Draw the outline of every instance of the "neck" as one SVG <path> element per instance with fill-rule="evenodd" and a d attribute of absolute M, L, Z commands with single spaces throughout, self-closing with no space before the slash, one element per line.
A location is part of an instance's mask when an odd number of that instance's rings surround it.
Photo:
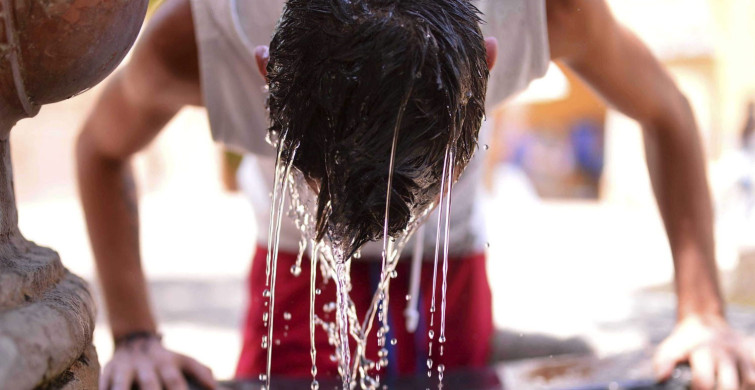
<path fill-rule="evenodd" d="M 6 237 L 18 234 L 18 216 L 16 206 L 14 190 L 12 169 L 9 140 L 6 137 L 0 141 L 0 237 Z"/>

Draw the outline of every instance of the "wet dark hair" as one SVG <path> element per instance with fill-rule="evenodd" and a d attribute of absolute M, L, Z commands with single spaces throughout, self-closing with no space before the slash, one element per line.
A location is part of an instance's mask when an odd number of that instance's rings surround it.
<path fill-rule="evenodd" d="M 316 228 L 318 241 L 326 234 L 341 238 L 348 256 L 368 241 L 383 238 L 389 168 L 394 132 L 398 123 L 398 133 L 389 217 L 389 235 L 395 237 L 406 228 L 411 219 L 435 201 L 440 191 L 445 154 L 448 146 L 455 148 L 455 168 L 459 170 L 465 168 L 476 148 L 478 132 L 484 115 L 484 102 L 488 76 L 485 45 L 479 26 L 479 12 L 470 0 L 288 0 L 270 46 L 270 60 L 267 68 L 270 88 L 269 106 L 272 134 L 285 135 L 283 159 L 290 158 L 290 146 L 299 145 L 292 165 L 308 178 L 320 184 Z"/>

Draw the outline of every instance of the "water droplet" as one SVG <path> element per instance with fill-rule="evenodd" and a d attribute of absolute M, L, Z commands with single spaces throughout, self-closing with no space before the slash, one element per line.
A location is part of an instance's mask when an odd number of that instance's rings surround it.
<path fill-rule="evenodd" d="M 427 365 L 428 369 L 431 369 L 433 365 L 433 360 L 428 358 L 427 361 Z"/>
<path fill-rule="evenodd" d="M 321 295 L 322 292 L 319 288 L 315 290 L 315 294 L 317 295 Z"/>
<path fill-rule="evenodd" d="M 319 384 L 317 380 L 313 380 L 313 382 L 311 384 L 311 390 L 319 390 Z"/>
<path fill-rule="evenodd" d="M 397 278 L 398 274 L 399 273 L 395 270 L 393 270 L 392 272 L 391 270 L 390 277 L 394 279 Z"/>
<path fill-rule="evenodd" d="M 289 321 L 291 320 L 291 313 L 287 312 L 284 312 L 283 316 L 284 320 Z"/>
<path fill-rule="evenodd" d="M 263 336 L 261 344 L 261 348 L 263 349 L 267 349 L 268 345 L 267 336 Z"/>
<path fill-rule="evenodd" d="M 486 248 L 490 248 L 490 243 L 488 242 L 486 242 L 485 246 L 486 244 Z"/>
<path fill-rule="evenodd" d="M 484 150 L 489 150 L 489 145 L 485 144 L 484 146 Z"/>
<path fill-rule="evenodd" d="M 335 302 L 332 302 L 328 303 L 323 306 L 323 311 L 326 313 L 330 313 L 334 311 L 335 311 L 337 306 Z"/>
<path fill-rule="evenodd" d="M 262 296 L 267 298 L 271 296 L 271 293 L 269 289 L 265 289 L 262 294 L 262 295 L 264 295 Z"/>
<path fill-rule="evenodd" d="M 383 348 L 379 350 L 378 355 L 379 357 L 383 358 L 387 356 L 388 354 L 388 350 L 385 348 Z"/>
<path fill-rule="evenodd" d="M 438 341 L 442 344 L 446 342 L 446 338 L 445 335 L 441 335 L 443 336 L 440 336 Z"/>
<path fill-rule="evenodd" d="M 311 368 L 311 374 L 313 377 L 317 375 L 318 371 L 316 366 L 314 364 Z"/>
<path fill-rule="evenodd" d="M 437 368 L 438 372 L 442 373 L 443 372 L 445 371 L 445 367 L 444 364 L 439 364 Z"/>
<path fill-rule="evenodd" d="M 410 301 L 412 297 L 410 296 L 412 295 L 408 294 L 405 296 L 406 301 Z"/>
<path fill-rule="evenodd" d="M 433 372 L 429 371 L 427 373 L 428 378 L 431 378 L 432 377 L 432 373 Z"/>
<path fill-rule="evenodd" d="M 281 344 L 281 343 L 280 339 L 276 339 L 275 341 L 275 345 L 278 346 Z"/>
<path fill-rule="evenodd" d="M 394 338 L 392 339 L 391 339 L 390 343 L 392 344 L 390 345 L 395 345 L 397 344 L 397 340 L 398 339 Z"/>
<path fill-rule="evenodd" d="M 290 271 L 293 276 L 297 277 L 301 275 L 302 269 L 301 267 L 295 264 L 294 266 L 293 264 L 290 270 Z"/>
<path fill-rule="evenodd" d="M 429 329 L 428 335 L 431 340 L 433 339 L 435 334 L 434 332 L 435 331 L 431 329 L 430 331 Z"/>
<path fill-rule="evenodd" d="M 267 378 L 266 374 L 259 374 L 259 380 L 262 381 L 266 381 L 267 379 Z"/>
<path fill-rule="evenodd" d="M 262 316 L 263 322 L 267 322 L 269 317 L 269 313 L 268 312 L 264 312 Z"/>

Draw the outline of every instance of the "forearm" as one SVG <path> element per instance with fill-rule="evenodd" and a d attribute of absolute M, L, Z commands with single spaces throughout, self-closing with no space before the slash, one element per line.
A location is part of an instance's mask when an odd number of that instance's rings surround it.
<path fill-rule="evenodd" d="M 679 93 L 675 98 L 673 112 L 643 124 L 649 172 L 659 207 L 667 232 L 675 266 L 675 285 L 678 298 L 678 317 L 683 318 L 691 315 L 710 316 L 723 316 L 724 305 L 721 295 L 715 258 L 712 203 L 707 180 L 704 156 L 699 135 L 692 112 L 686 100 Z"/>
<path fill-rule="evenodd" d="M 150 308 L 145 278 L 141 267 L 140 254 L 138 213 L 136 191 L 130 165 L 127 160 L 110 158 L 98 153 L 86 131 L 80 137 L 77 147 L 79 187 L 92 247 L 114 337 L 118 337 L 133 331 L 154 331 L 156 327 Z"/>

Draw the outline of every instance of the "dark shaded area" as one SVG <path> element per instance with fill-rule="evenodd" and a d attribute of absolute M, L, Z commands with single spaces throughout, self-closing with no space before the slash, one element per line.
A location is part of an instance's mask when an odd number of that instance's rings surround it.
<path fill-rule="evenodd" d="M 491 360 L 493 363 L 552 356 L 569 355 L 591 355 L 593 350 L 587 342 L 581 338 L 577 337 L 573 337 L 564 339 L 544 334 L 522 332 L 518 332 L 513 330 L 499 329 L 494 334 Z"/>

